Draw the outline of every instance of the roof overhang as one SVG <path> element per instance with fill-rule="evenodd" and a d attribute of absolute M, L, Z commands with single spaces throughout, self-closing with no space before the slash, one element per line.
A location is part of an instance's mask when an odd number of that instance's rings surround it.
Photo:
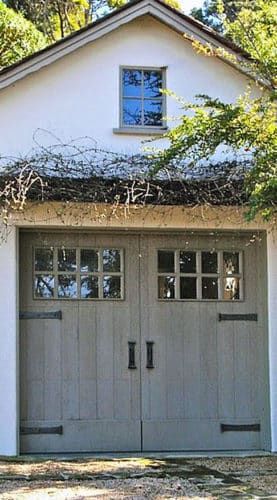
<path fill-rule="evenodd" d="M 238 49 L 228 41 L 208 27 L 188 16 L 170 7 L 160 0 L 133 0 L 121 8 L 94 22 L 82 29 L 68 36 L 13 65 L 5 69 L 0 72 L 0 89 L 5 88 L 19 80 L 43 68 L 76 50 L 86 45 L 143 16 L 149 15 L 166 25 L 181 35 L 185 34 L 203 43 L 209 43 L 215 47 L 221 47 L 238 56 Z"/>

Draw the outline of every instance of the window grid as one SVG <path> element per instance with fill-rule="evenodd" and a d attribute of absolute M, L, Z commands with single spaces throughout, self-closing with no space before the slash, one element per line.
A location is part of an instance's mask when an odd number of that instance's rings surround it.
<path fill-rule="evenodd" d="M 147 67 L 122 67 L 120 80 L 121 90 L 120 115 L 120 126 L 130 128 L 142 128 L 147 127 L 147 129 L 155 128 L 163 128 L 167 125 L 164 118 L 165 114 L 165 97 L 162 93 L 160 97 L 144 97 L 144 73 L 148 71 L 154 71 L 161 74 L 162 85 L 162 89 L 165 89 L 165 70 L 161 68 Z M 130 96 L 124 95 L 124 71 L 127 70 L 141 71 L 142 76 L 141 93 L 141 97 L 135 96 Z M 124 99 L 133 100 L 140 99 L 142 102 L 142 111 L 141 124 L 124 124 Z M 161 125 L 149 125 L 145 124 L 144 113 L 145 106 L 144 105 L 144 101 L 148 101 L 161 101 L 162 112 Z"/>
<path fill-rule="evenodd" d="M 124 299 L 124 254 L 123 249 L 107 247 L 99 247 L 95 248 L 91 247 L 84 247 L 80 248 L 67 246 L 63 247 L 35 247 L 33 250 L 33 298 L 36 300 L 77 300 L 92 301 L 103 300 L 107 301 L 114 300 L 119 301 Z M 39 276 L 49 276 L 49 275 L 54 277 L 54 292 L 52 297 L 38 297 L 35 293 L 35 279 Z M 35 256 L 36 250 L 44 249 L 48 249 L 53 248 L 53 270 L 47 271 L 35 269 Z M 66 250 L 76 250 L 76 270 L 68 271 L 62 271 L 58 269 L 58 251 L 63 248 Z M 59 276 L 72 276 L 76 279 L 77 291 L 76 297 L 63 297 L 58 295 Z M 120 253 L 120 271 L 104 271 L 103 266 L 103 250 L 118 250 Z M 81 271 L 81 250 L 90 250 L 98 252 L 98 271 Z M 98 280 L 98 297 L 90 298 L 81 297 L 81 280 L 83 276 L 90 277 L 96 277 Z M 104 277 L 120 277 L 120 297 L 104 297 L 103 290 Z"/>
<path fill-rule="evenodd" d="M 174 252 L 174 272 L 160 272 L 158 269 L 158 277 L 166 277 L 175 278 L 175 297 L 173 298 L 159 297 L 159 286 L 158 289 L 158 300 L 165 301 L 177 300 L 184 301 L 195 301 L 199 300 L 218 301 L 216 300 L 231 302 L 244 300 L 243 289 L 243 252 L 238 250 L 217 250 L 214 252 L 210 252 L 207 250 L 198 251 L 189 249 L 171 250 L 173 249 L 159 249 L 158 251 Z M 196 278 L 196 298 L 181 298 L 180 285 L 181 279 L 183 277 L 192 278 Z M 189 272 L 185 273 L 180 271 L 180 258 L 181 252 L 190 253 L 196 253 L 196 272 L 194 273 Z M 202 272 L 202 252 L 213 253 L 217 254 L 217 261 L 218 273 L 212 273 Z M 217 285 L 218 295 L 217 299 L 209 298 L 203 298 L 202 287 L 202 278 L 213 278 L 217 280 L 218 286 Z M 226 278 L 235 278 L 239 280 L 239 298 L 233 299 L 224 298 L 224 282 Z M 239 273 L 227 274 L 224 270 L 224 253 L 235 253 L 239 255 Z"/>

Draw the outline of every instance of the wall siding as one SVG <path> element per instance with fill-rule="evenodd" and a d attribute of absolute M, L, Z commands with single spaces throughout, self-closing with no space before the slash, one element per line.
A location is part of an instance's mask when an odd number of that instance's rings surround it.
<path fill-rule="evenodd" d="M 17 252 L 17 230 L 13 227 L 8 236 L 7 241 L 0 244 L 0 275 L 1 279 L 0 296 L 0 402 L 0 455 L 16 455 L 18 451 L 18 406 L 17 375 L 18 371 L 17 334 L 18 329 L 17 308 L 17 296 L 18 292 L 17 281 L 17 261 L 18 257 Z"/>

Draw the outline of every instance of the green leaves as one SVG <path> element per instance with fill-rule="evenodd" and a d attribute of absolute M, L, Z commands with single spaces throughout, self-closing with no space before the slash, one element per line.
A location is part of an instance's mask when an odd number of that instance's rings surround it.
<path fill-rule="evenodd" d="M 0 70 L 5 67 L 14 63 L 42 48 L 46 45 L 46 41 L 44 37 L 35 27 L 20 14 L 15 13 L 13 10 L 6 7 L 1 0 L 0 1 Z"/>
<path fill-rule="evenodd" d="M 225 33 L 249 55 L 248 59 L 235 61 L 237 65 L 243 65 L 245 70 L 256 77 L 257 82 L 233 103 L 225 103 L 205 95 L 197 96 L 194 103 L 182 103 L 184 113 L 178 126 L 169 131 L 166 135 L 170 145 L 165 151 L 161 152 L 155 166 L 155 173 L 162 169 L 175 168 L 176 164 L 186 161 L 193 166 L 204 160 L 212 163 L 216 152 L 224 146 L 241 160 L 250 159 L 254 167 L 245 175 L 244 186 L 249 198 L 249 209 L 246 217 L 252 220 L 259 212 L 266 220 L 275 218 L 277 206 L 277 150 L 276 101 L 277 31 L 276 27 L 277 17 L 277 5 L 275 0 L 246 0 L 237 5 L 236 15 L 232 17 L 224 9 L 226 1 L 218 0 L 218 13 L 224 21 Z M 198 52 L 210 57 L 223 56 L 216 49 L 192 42 Z M 258 97 L 253 97 L 252 90 Z"/>

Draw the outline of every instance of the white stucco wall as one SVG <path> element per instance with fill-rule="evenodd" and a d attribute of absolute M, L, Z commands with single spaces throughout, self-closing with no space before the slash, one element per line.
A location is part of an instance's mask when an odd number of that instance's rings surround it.
<path fill-rule="evenodd" d="M 271 413 L 272 444 L 272 451 L 277 451 L 277 232 L 268 234 L 268 301 L 269 323 L 269 351 L 270 391 Z"/>
<path fill-rule="evenodd" d="M 0 152 L 7 154 L 28 152 L 33 145 L 33 134 L 39 128 L 50 131 L 59 138 L 65 141 L 79 137 L 88 136 L 96 140 L 99 147 L 126 152 L 138 150 L 143 136 L 115 135 L 112 129 L 119 126 L 119 66 L 135 66 L 166 67 L 166 87 L 191 101 L 195 94 L 204 93 L 230 101 L 244 91 L 247 83 L 246 77 L 222 61 L 198 55 L 183 37 L 159 22 L 149 17 L 144 17 L 131 23 L 59 60 L 51 65 L 0 91 Z M 180 107 L 173 98 L 167 98 L 167 115 L 173 117 L 180 114 Z M 45 134 L 40 134 L 38 139 L 45 140 Z"/>
<path fill-rule="evenodd" d="M 17 375 L 18 371 L 17 350 L 17 324 L 18 320 L 17 303 L 17 230 L 13 228 L 10 232 L 7 241 L 0 244 L 0 274 L 2 286 L 0 288 L 0 335 L 0 455 L 16 455 L 18 451 L 17 443 L 18 439 L 18 406 Z"/>

